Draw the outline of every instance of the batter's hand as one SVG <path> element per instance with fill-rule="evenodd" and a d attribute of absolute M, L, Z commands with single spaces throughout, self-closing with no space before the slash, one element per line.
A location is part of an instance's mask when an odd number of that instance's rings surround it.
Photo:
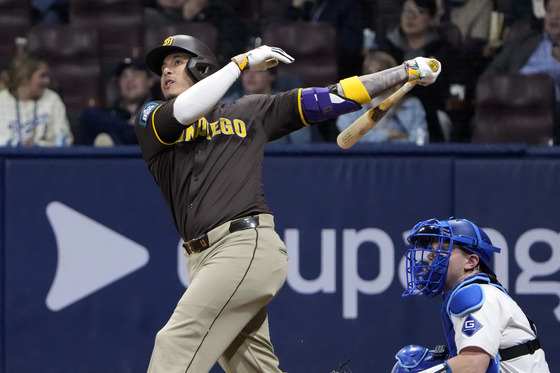
<path fill-rule="evenodd" d="M 431 84 L 435 82 L 437 78 L 441 71 L 441 64 L 437 59 L 421 57 L 417 57 L 412 60 L 405 61 L 409 77 L 409 81 L 415 82 L 420 85 L 426 86 Z"/>
<path fill-rule="evenodd" d="M 294 62 L 294 58 L 281 49 L 276 47 L 271 47 L 264 45 L 243 54 L 238 55 L 232 58 L 232 59 L 238 66 L 241 70 L 264 71 L 277 65 L 279 61 L 288 64 Z"/>

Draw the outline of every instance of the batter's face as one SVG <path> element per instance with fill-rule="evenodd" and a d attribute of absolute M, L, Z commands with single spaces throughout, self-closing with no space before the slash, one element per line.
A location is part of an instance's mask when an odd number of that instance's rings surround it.
<path fill-rule="evenodd" d="M 188 62 L 190 58 L 190 55 L 186 53 L 172 53 L 165 58 L 162 64 L 161 86 L 161 90 L 164 96 L 168 100 L 174 98 L 194 85 L 194 81 L 186 68 Z"/>

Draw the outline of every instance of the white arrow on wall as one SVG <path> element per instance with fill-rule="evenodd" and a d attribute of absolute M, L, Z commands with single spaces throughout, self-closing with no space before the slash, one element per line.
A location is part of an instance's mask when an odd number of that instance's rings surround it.
<path fill-rule="evenodd" d="M 46 211 L 47 216 L 55 235 L 58 253 L 57 267 L 54 279 L 46 298 L 46 306 L 53 311 L 59 311 L 139 269 L 147 264 L 149 257 L 149 253 L 147 249 L 124 236 L 59 202 L 55 201 L 48 204 Z"/>

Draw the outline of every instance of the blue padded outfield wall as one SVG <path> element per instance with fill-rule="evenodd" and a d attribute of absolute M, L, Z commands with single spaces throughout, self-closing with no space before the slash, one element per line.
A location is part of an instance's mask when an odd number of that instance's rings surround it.
<path fill-rule="evenodd" d="M 439 316 L 440 299 L 402 298 L 405 237 L 415 223 L 429 218 L 466 217 L 479 223 L 503 251 L 494 260 L 498 277 L 526 312 L 536 321 L 552 372 L 560 372 L 560 148 L 528 148 L 521 145 L 481 146 L 466 144 L 435 144 L 419 148 L 415 146 L 357 146 L 344 152 L 333 145 L 287 147 L 271 144 L 265 159 L 264 174 L 265 194 L 276 216 L 277 230 L 288 246 L 290 261 L 287 283 L 269 308 L 272 339 L 283 370 L 289 373 L 329 373 L 345 360 L 353 373 L 389 372 L 395 361 L 394 354 L 405 345 L 418 344 L 430 347 L 444 343 Z M 188 283 L 184 269 L 179 237 L 171 223 L 170 214 L 136 147 L 108 149 L 80 148 L 67 149 L 4 149 L 0 151 L 0 260 L 0 371 L 5 373 L 48 372 L 146 372 L 155 334 L 167 319 Z"/>

